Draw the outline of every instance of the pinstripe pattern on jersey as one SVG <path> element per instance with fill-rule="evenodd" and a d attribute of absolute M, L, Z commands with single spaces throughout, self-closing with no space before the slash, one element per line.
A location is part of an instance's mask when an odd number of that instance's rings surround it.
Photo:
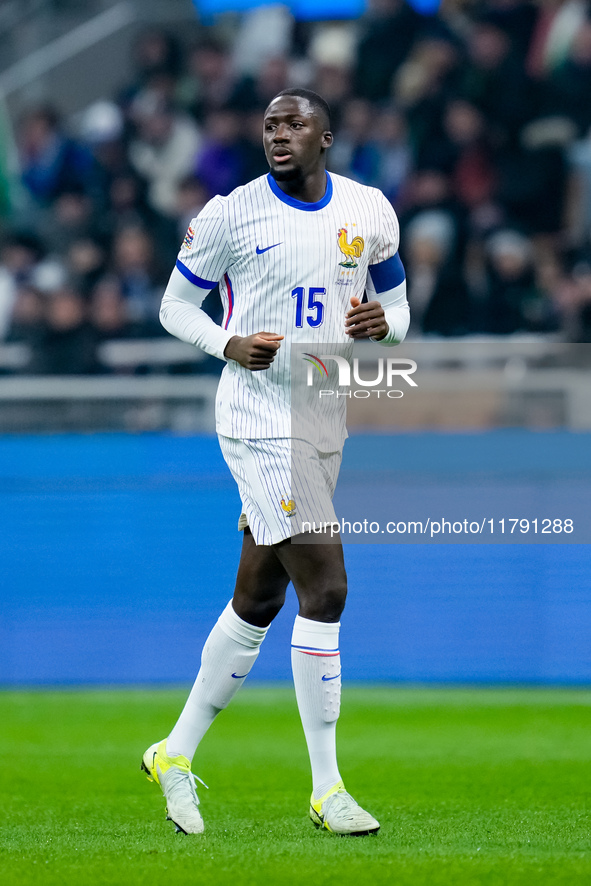
<path fill-rule="evenodd" d="M 230 360 L 224 369 L 216 403 L 217 433 L 236 439 L 290 437 L 298 433 L 292 426 L 291 403 L 291 348 L 293 343 L 306 343 L 311 354 L 325 353 L 328 344 L 352 345 L 344 329 L 344 317 L 353 296 L 363 298 L 369 266 L 384 262 L 397 253 L 399 232 L 395 213 L 381 192 L 333 174 L 327 179 L 332 189 L 312 212 L 276 193 L 276 183 L 265 175 L 223 198 L 215 197 L 191 224 L 196 232 L 190 249 L 182 248 L 178 258 L 197 278 L 219 281 L 227 331 L 244 337 L 262 331 L 285 335 L 271 368 L 255 373 Z M 327 452 L 340 448 L 346 435 L 343 421 L 336 421 L 336 413 L 344 414 L 346 404 L 342 401 L 327 406 L 307 423 L 313 442 Z M 350 237 L 361 236 L 366 245 L 355 269 L 340 268 L 342 257 L 338 244 L 338 230 L 346 226 Z M 314 327 L 306 321 L 315 315 L 307 309 L 310 288 L 322 289 L 323 323 Z M 297 299 L 291 295 L 297 287 L 304 288 L 303 325 L 295 327 Z M 277 245 L 273 249 L 257 254 L 257 246 Z M 314 428 L 323 432 L 315 436 Z"/>
<path fill-rule="evenodd" d="M 244 512 L 256 544 L 271 545 L 301 533 L 304 521 L 318 524 L 337 520 L 332 502 L 341 462 L 341 452 L 321 453 L 306 441 L 285 439 L 238 440 L 219 435 L 222 453 L 238 486 Z M 281 506 L 281 498 L 295 500 L 296 510 L 293 516 L 288 516 Z"/>

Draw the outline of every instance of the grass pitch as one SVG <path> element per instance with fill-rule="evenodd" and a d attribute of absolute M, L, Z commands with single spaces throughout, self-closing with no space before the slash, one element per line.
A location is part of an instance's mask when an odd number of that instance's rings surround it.
<path fill-rule="evenodd" d="M 185 699 L 185 690 L 149 689 L 10 691 L 0 693 L 3 825 L 0 834 L 0 881 L 4 886 L 114 884 L 240 886 L 265 883 L 271 886 L 392 884 L 396 886 L 582 884 L 591 882 L 591 693 L 586 690 L 345 688 L 338 736 L 341 766 L 349 791 L 382 821 L 379 836 L 343 839 L 315 830 L 306 816 L 310 785 L 304 741 L 291 688 L 246 688 L 214 725 L 201 746 L 195 768 L 211 788 L 200 792 L 207 834 L 185 838 L 165 819 L 161 791 L 138 772 L 144 747 L 167 734 Z"/>

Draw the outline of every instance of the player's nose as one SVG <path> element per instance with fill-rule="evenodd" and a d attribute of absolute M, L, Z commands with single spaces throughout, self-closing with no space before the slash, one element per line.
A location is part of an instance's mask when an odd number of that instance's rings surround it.
<path fill-rule="evenodd" d="M 279 124 L 276 129 L 273 137 L 273 141 L 275 142 L 288 140 L 290 133 L 290 128 L 285 124 Z"/>

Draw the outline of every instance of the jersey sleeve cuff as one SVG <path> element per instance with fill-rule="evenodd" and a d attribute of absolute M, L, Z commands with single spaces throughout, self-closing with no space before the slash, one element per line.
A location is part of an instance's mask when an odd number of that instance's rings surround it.
<path fill-rule="evenodd" d="M 218 285 L 216 281 L 208 281 L 195 274 L 178 258 L 176 261 L 176 268 L 182 275 L 194 285 L 209 292 Z"/>
<path fill-rule="evenodd" d="M 224 351 L 229 341 L 237 334 L 217 326 L 216 331 L 212 330 L 208 333 L 211 337 L 208 343 L 209 347 L 208 349 L 211 354 L 222 360 L 228 360 L 224 355 Z"/>
<path fill-rule="evenodd" d="M 404 339 L 408 330 L 410 322 L 410 312 L 408 304 L 402 305 L 389 305 L 384 308 L 385 319 L 388 324 L 388 331 L 385 337 L 381 339 L 370 338 L 381 346 L 394 346 L 401 343 Z"/>

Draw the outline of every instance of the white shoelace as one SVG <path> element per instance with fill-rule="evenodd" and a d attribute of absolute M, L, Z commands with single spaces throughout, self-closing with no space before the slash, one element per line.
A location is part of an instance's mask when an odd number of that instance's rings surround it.
<path fill-rule="evenodd" d="M 196 783 L 197 781 L 207 789 L 209 789 L 205 782 L 191 771 L 184 771 L 177 767 L 171 767 L 166 774 L 167 788 L 166 795 L 173 802 L 186 802 L 188 798 L 185 793 L 187 785 L 188 784 L 192 795 L 192 799 L 198 807 L 199 801 L 196 789 Z"/>

